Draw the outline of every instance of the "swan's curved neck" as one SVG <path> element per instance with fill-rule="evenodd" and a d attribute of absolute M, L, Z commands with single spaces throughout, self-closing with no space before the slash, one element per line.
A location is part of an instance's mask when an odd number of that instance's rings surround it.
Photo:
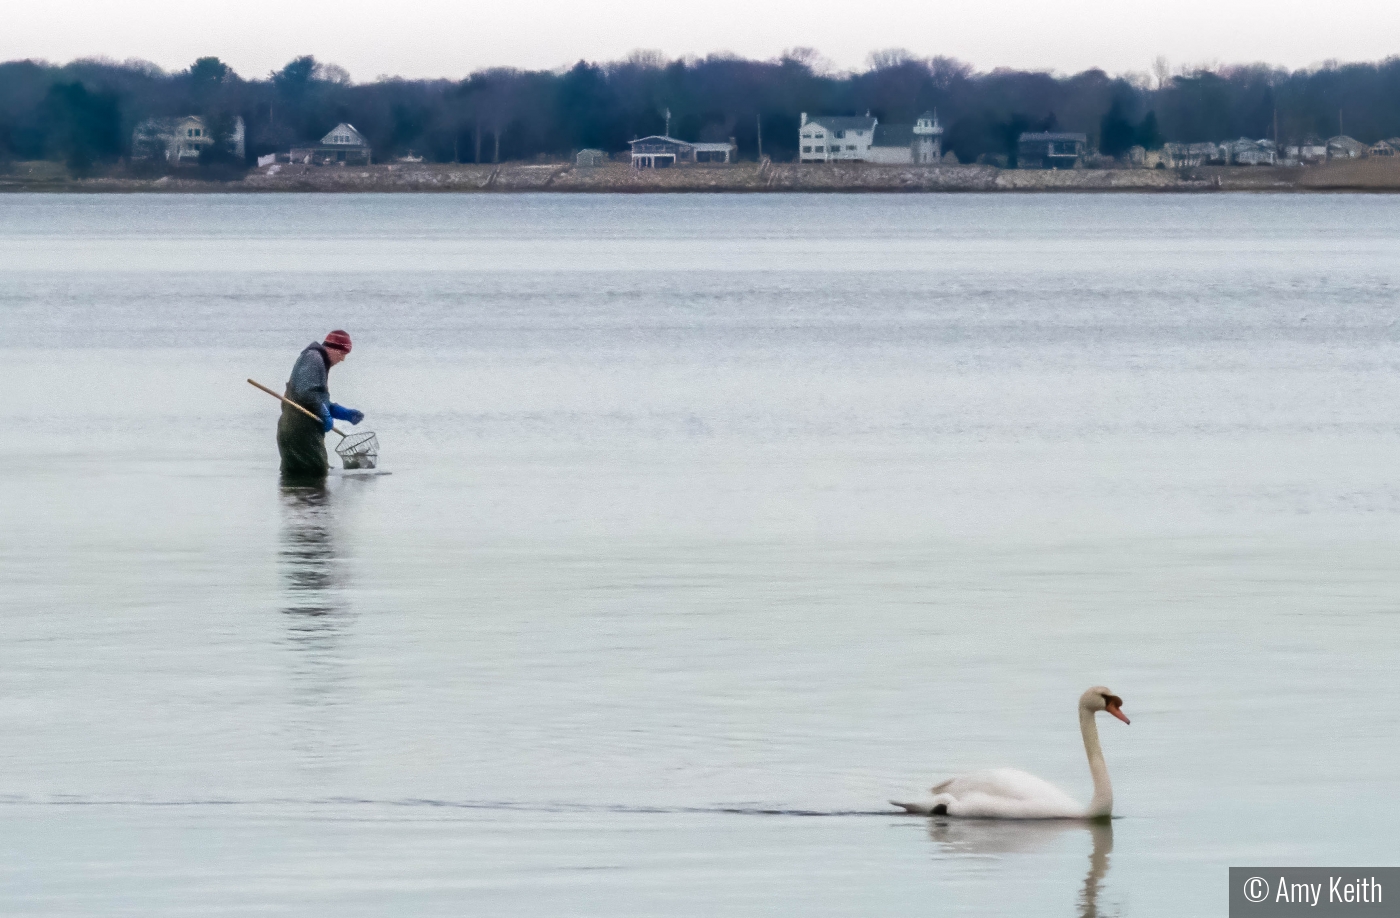
<path fill-rule="evenodd" d="M 1093 782 L 1094 793 L 1086 814 L 1090 818 L 1105 817 L 1111 815 L 1113 800 L 1112 787 L 1100 744 L 1094 712 L 1086 708 L 1079 708 L 1080 727 Z"/>

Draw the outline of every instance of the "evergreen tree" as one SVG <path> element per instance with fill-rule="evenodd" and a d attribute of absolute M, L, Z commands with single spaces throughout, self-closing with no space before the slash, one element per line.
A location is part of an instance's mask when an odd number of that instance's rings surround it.
<path fill-rule="evenodd" d="M 1115 100 L 1100 122 L 1100 132 L 1099 149 L 1102 154 L 1115 157 L 1122 156 L 1137 142 L 1138 131 L 1136 127 L 1125 115 L 1119 101 Z"/>
<path fill-rule="evenodd" d="M 1148 150 L 1154 150 L 1161 149 L 1165 142 L 1160 130 L 1155 111 L 1149 111 L 1139 125 L 1136 132 L 1136 143 Z"/>

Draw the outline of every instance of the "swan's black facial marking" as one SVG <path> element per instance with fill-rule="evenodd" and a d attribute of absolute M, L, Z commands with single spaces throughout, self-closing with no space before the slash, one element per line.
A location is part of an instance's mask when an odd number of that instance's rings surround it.
<path fill-rule="evenodd" d="M 1122 721 L 1126 724 L 1131 722 L 1123 713 L 1121 709 L 1123 701 L 1119 696 L 1103 693 L 1100 694 L 1104 701 L 1106 711 L 1116 718 Z"/>
<path fill-rule="evenodd" d="M 946 804 L 941 803 L 936 805 L 935 805 L 931 811 L 931 815 L 947 815 L 948 809 Z"/>

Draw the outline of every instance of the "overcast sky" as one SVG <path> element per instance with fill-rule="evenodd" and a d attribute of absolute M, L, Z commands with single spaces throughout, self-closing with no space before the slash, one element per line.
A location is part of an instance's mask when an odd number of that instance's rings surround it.
<path fill-rule="evenodd" d="M 0 59 L 41 58 L 61 63 L 82 56 L 148 59 L 170 70 L 184 69 L 197 56 L 217 55 L 246 77 L 260 77 L 301 53 L 344 66 L 358 82 L 381 75 L 458 78 L 479 68 L 499 65 L 551 69 L 583 59 L 617 60 L 635 49 L 655 49 L 669 57 L 725 52 L 766 60 L 795 45 L 814 48 L 839 69 L 862 68 L 871 50 L 902 46 L 921 56 L 939 54 L 957 57 L 985 70 L 998 66 L 1073 72 L 1097 65 L 1112 73 L 1149 70 L 1157 55 L 1174 65 L 1263 61 L 1297 68 L 1328 60 L 1369 61 L 1400 53 L 1400 0 L 1136 0 L 953 0 L 709 0 L 662 3 L 648 0 L 516 0 L 512 2 L 313 0 L 265 3 L 215 0 L 48 0 L 6 3 L 0 35 Z"/>

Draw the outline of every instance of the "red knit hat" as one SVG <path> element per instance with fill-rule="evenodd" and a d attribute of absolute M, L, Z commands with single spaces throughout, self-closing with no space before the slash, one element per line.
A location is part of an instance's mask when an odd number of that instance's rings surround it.
<path fill-rule="evenodd" d="M 351 339 L 347 332 L 340 330 L 334 330 L 328 333 L 323 343 L 324 347 L 336 349 L 348 354 L 352 348 L 352 344 Z"/>

